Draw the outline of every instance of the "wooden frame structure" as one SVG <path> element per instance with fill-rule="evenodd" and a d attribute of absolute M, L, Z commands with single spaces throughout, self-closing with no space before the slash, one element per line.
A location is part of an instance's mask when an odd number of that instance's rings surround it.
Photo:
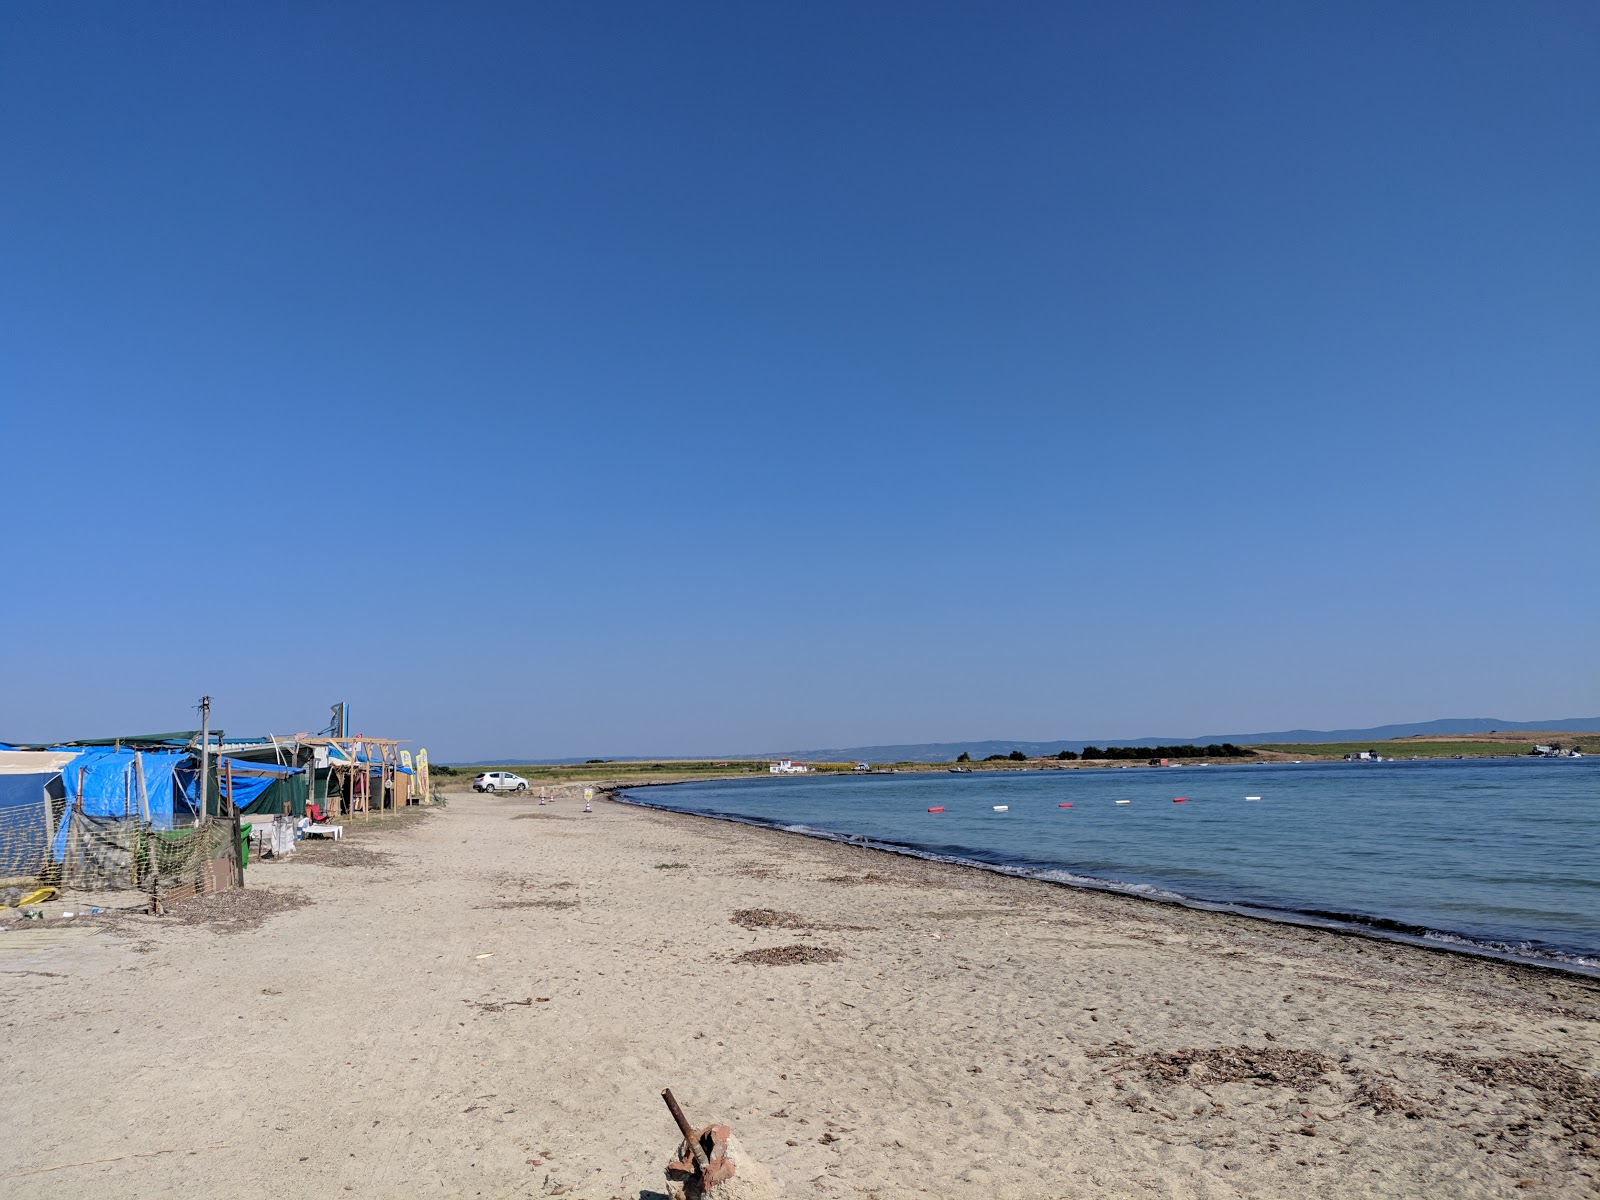
<path fill-rule="evenodd" d="M 376 807 L 380 813 L 404 807 L 410 797 L 402 799 L 396 795 L 400 770 L 399 748 L 403 740 L 355 736 L 338 737 L 301 735 L 294 739 L 302 746 L 326 749 L 331 779 L 340 778 L 341 806 L 346 788 L 349 792 L 349 817 L 360 813 L 364 819 L 370 819 L 374 805 L 372 793 L 373 768 L 378 768 L 377 775 L 379 780 Z"/>

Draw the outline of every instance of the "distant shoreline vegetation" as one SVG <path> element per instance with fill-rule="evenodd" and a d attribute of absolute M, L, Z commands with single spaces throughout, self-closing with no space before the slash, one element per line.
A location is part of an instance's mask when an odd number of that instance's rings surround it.
<path fill-rule="evenodd" d="M 1191 744 L 1153 746 L 1109 746 L 1103 749 L 1086 745 L 1080 755 L 1065 751 L 1056 757 L 1081 758 L 1085 760 L 1211 758 L 1238 758 L 1255 756 L 1255 750 L 1228 743 L 1199 746 Z"/>
<path fill-rule="evenodd" d="M 1255 750 L 1229 743 L 1200 746 L 1190 744 L 1157 746 L 1095 747 L 1086 745 L 1081 753 L 1065 750 L 1045 757 L 1061 761 L 1085 760 L 1089 761 L 1179 759 L 1194 758 L 1240 758 L 1257 756 Z M 1030 762 L 1030 756 L 1018 749 L 1005 754 L 994 754 L 983 757 L 982 762 Z M 968 752 L 963 752 L 956 759 L 956 763 L 969 763 L 973 761 Z"/>

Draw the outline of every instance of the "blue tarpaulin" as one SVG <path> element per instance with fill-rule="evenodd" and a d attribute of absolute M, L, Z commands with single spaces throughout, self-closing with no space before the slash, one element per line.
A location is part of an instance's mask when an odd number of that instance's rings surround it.
<path fill-rule="evenodd" d="M 235 806 L 242 811 L 247 808 L 275 782 L 303 773 L 303 769 L 224 758 L 219 760 L 217 767 L 219 784 L 226 794 L 226 787 L 220 782 L 231 767 L 232 777 L 232 796 Z"/>
<path fill-rule="evenodd" d="M 84 814 L 101 817 L 141 816 L 137 774 L 134 769 L 135 750 L 96 747 L 85 749 L 60 770 L 68 808 L 76 807 L 80 801 Z M 193 815 L 195 808 L 175 785 L 176 766 L 188 756 L 182 752 L 145 751 L 140 753 L 148 810 L 152 824 L 160 828 L 173 828 L 176 817 Z M 60 860 L 65 848 L 67 825 L 64 821 L 56 833 L 53 855 Z"/>
<path fill-rule="evenodd" d="M 134 767 L 136 751 L 96 747 L 84 750 L 60 771 L 68 804 L 76 805 L 81 801 L 83 812 L 98 816 L 138 815 L 140 811 L 138 781 Z M 163 816 L 169 822 L 177 813 L 194 811 L 175 789 L 174 773 L 178 764 L 188 756 L 178 752 L 140 752 L 146 801 L 152 821 L 159 824 Z"/>

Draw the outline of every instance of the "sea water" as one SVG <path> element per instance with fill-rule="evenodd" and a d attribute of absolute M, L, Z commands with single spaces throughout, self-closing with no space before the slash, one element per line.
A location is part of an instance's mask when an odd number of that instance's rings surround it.
<path fill-rule="evenodd" d="M 1526 759 L 1234 765 L 757 778 L 630 789 L 621 798 L 649 805 L 726 818 L 1071 884 L 1315 925 L 1352 928 L 1393 938 L 1600 973 L 1600 759 Z"/>

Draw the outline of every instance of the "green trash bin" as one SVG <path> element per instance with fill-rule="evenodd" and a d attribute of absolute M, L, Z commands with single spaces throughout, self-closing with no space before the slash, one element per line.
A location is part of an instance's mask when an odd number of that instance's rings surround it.
<path fill-rule="evenodd" d="M 249 864 L 249 839 L 253 826 L 249 823 L 240 823 L 240 857 L 241 869 L 247 868 Z"/>

